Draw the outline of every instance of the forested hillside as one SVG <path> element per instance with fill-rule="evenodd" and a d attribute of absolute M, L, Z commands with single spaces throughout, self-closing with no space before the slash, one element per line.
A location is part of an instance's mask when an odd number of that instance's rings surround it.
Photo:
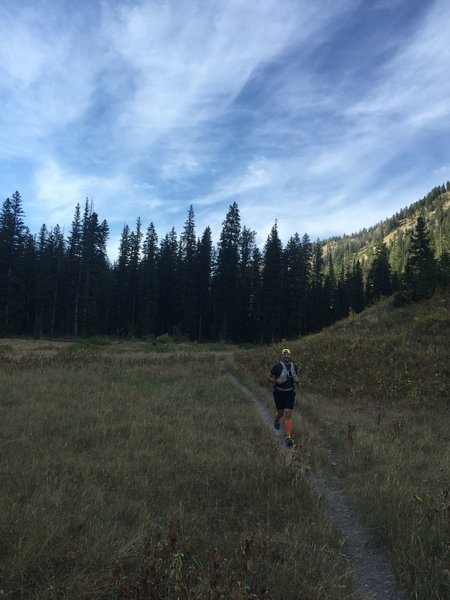
<path fill-rule="evenodd" d="M 384 242 L 388 248 L 389 261 L 394 271 L 400 273 L 404 271 L 413 230 L 418 216 L 423 215 L 426 220 L 431 242 L 437 259 L 445 252 L 450 254 L 450 180 L 445 185 L 436 186 L 425 197 L 370 228 L 348 235 L 328 239 L 325 243 L 325 250 L 331 253 L 336 268 L 351 266 L 355 259 L 360 260 L 364 270 L 368 269 L 375 255 L 377 245 Z"/>
<path fill-rule="evenodd" d="M 48 229 L 44 224 L 37 235 L 26 227 L 21 195 L 17 192 L 3 202 L 0 214 L 0 335 L 67 336 L 74 337 L 100 335 L 136 337 L 177 336 L 199 341 L 212 340 L 258 343 L 294 338 L 317 331 L 354 312 L 358 313 L 379 298 L 396 292 L 396 302 L 412 301 L 431 295 L 436 287 L 448 285 L 450 278 L 450 183 L 435 188 L 423 199 L 372 228 L 351 236 L 312 242 L 307 234 L 293 236 L 283 245 L 275 222 L 262 250 L 256 246 L 256 232 L 241 223 L 238 205 L 234 203 L 228 208 L 218 243 L 214 247 L 209 226 L 197 237 L 194 211 L 191 205 L 182 233 L 178 235 L 174 228 L 160 239 L 152 222 L 144 230 L 139 217 L 132 231 L 127 224 L 122 231 L 118 260 L 112 265 L 106 251 L 109 229 L 107 220 L 101 220 L 87 199 L 83 210 L 77 205 L 67 239 L 58 225 Z"/>

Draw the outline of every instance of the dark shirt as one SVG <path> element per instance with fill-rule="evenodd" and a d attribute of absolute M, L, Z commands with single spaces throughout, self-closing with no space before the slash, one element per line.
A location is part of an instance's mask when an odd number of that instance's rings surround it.
<path fill-rule="evenodd" d="M 297 375 L 298 371 L 296 363 L 291 362 L 286 364 L 286 363 L 280 361 L 272 367 L 270 371 L 271 375 L 275 376 L 276 380 L 280 377 L 283 371 L 283 364 L 285 365 L 289 375 L 285 382 L 279 383 L 274 383 L 274 389 L 282 391 L 288 391 L 294 389 L 295 383 L 294 375 Z"/>

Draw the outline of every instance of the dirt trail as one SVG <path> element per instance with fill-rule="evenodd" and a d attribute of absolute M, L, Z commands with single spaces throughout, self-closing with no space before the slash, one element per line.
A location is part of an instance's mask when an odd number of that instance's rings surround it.
<path fill-rule="evenodd" d="M 318 473 L 310 470 L 308 479 L 315 491 L 322 499 L 330 520 L 340 532 L 344 541 L 343 551 L 345 557 L 354 573 L 355 580 L 363 595 L 368 600 L 408 600 L 408 595 L 400 587 L 395 578 L 390 561 L 377 541 L 363 525 L 355 513 L 346 502 L 342 493 L 335 488 Z M 231 373 L 229 373 L 232 380 L 252 401 L 256 409 L 268 426 L 273 435 L 277 438 L 281 451 L 287 455 L 290 451 L 284 444 L 284 438 L 281 433 L 273 428 L 273 415 L 255 396 L 252 392 Z"/>

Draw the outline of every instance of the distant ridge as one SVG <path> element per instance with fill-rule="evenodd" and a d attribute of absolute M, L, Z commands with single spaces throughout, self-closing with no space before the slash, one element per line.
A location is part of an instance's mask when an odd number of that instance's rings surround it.
<path fill-rule="evenodd" d="M 322 241 L 325 255 L 331 255 L 335 270 L 338 274 L 340 269 L 350 267 L 359 260 L 364 271 L 368 269 L 373 259 L 376 245 L 384 242 L 388 249 L 391 266 L 395 272 L 400 273 L 404 271 L 410 240 L 410 235 L 414 228 L 417 217 L 421 214 L 425 218 L 435 252 L 435 257 L 439 258 L 444 252 L 450 253 L 450 180 L 446 183 L 435 187 L 424 197 L 373 226 L 348 235 L 330 237 Z"/>

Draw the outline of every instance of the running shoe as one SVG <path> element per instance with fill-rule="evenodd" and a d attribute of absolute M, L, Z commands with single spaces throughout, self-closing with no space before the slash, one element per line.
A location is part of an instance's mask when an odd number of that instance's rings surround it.
<path fill-rule="evenodd" d="M 286 444 L 288 447 L 292 447 L 294 442 L 293 441 L 292 437 L 288 436 L 286 438 Z"/>

